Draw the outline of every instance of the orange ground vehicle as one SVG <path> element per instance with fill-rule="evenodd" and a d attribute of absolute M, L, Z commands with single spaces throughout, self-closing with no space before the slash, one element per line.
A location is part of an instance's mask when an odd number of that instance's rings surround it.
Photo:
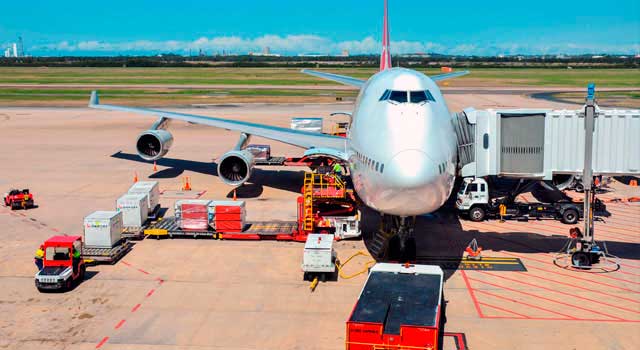
<path fill-rule="evenodd" d="M 35 276 L 35 284 L 39 291 L 64 291 L 72 289 L 84 279 L 86 268 L 82 255 L 82 236 L 53 236 L 43 243 L 44 248 L 43 269 L 38 272 Z"/>

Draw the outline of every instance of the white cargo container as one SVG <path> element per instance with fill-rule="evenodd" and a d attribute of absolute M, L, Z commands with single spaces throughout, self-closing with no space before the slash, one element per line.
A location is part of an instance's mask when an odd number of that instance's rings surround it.
<path fill-rule="evenodd" d="M 156 207 L 158 206 L 160 193 L 159 188 L 159 183 L 156 181 L 140 181 L 133 184 L 127 193 L 141 193 L 147 195 L 147 200 L 148 212 L 149 214 L 153 213 Z"/>
<path fill-rule="evenodd" d="M 114 211 L 97 211 L 84 218 L 84 241 L 86 247 L 105 248 L 112 248 L 121 240 L 123 228 L 122 213 Z"/>
<path fill-rule="evenodd" d="M 305 131 L 318 133 L 322 133 L 323 129 L 323 118 L 291 118 L 291 129 Z"/>
<path fill-rule="evenodd" d="M 147 195 L 142 193 L 128 193 L 121 196 L 116 203 L 116 211 L 122 212 L 123 227 L 133 229 L 140 228 L 144 225 L 148 217 L 148 204 Z"/>

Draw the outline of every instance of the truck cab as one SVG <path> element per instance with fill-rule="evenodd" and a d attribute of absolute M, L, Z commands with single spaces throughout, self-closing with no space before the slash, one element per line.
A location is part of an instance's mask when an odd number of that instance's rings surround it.
<path fill-rule="evenodd" d="M 35 276 L 35 284 L 38 290 L 42 292 L 47 291 L 64 291 L 72 289 L 74 286 L 84 279 L 86 267 L 82 257 L 82 236 L 53 236 L 43 243 L 44 248 L 43 267 Z M 77 259 L 73 257 L 74 250 L 81 254 Z"/>
<path fill-rule="evenodd" d="M 484 208 L 488 205 L 490 201 L 488 184 L 483 178 L 464 178 L 463 182 L 457 194 L 456 207 L 458 210 L 469 214 L 470 218 L 475 221 L 479 221 L 484 218 Z"/>

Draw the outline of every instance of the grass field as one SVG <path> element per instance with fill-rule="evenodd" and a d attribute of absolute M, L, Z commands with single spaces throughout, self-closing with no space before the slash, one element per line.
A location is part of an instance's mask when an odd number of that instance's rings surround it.
<path fill-rule="evenodd" d="M 0 84 L 12 85 L 0 88 L 0 105 L 79 105 L 85 102 L 91 89 L 77 85 L 82 84 L 98 84 L 107 86 L 100 89 L 103 96 L 114 102 L 122 103 L 165 105 L 204 103 L 262 102 L 329 102 L 355 96 L 355 91 L 339 91 L 334 88 L 337 84 L 300 73 L 298 68 L 56 68 L 38 67 L 34 68 L 2 67 L 0 71 Z M 575 87 L 584 88 L 588 82 L 595 82 L 599 88 L 624 88 L 640 86 L 640 69 L 517 69 L 473 69 L 469 75 L 447 81 L 449 87 Z M 375 73 L 376 69 L 360 68 L 335 68 L 327 71 L 366 79 Z M 61 84 L 69 86 L 47 88 L 19 87 L 23 84 L 40 84 L 44 85 Z M 438 69 L 420 69 L 428 75 L 440 74 Z M 637 94 L 629 94 L 623 98 L 638 100 Z M 128 85 L 125 87 L 107 87 L 110 85 Z"/>

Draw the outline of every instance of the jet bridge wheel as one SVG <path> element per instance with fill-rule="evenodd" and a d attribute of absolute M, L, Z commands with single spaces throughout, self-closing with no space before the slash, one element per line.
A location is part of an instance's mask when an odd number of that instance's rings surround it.
<path fill-rule="evenodd" d="M 571 255 L 571 259 L 573 266 L 577 267 L 578 268 L 590 268 L 592 264 L 591 265 L 591 260 L 589 254 L 585 252 L 581 252 L 580 251 L 576 252 Z"/>

